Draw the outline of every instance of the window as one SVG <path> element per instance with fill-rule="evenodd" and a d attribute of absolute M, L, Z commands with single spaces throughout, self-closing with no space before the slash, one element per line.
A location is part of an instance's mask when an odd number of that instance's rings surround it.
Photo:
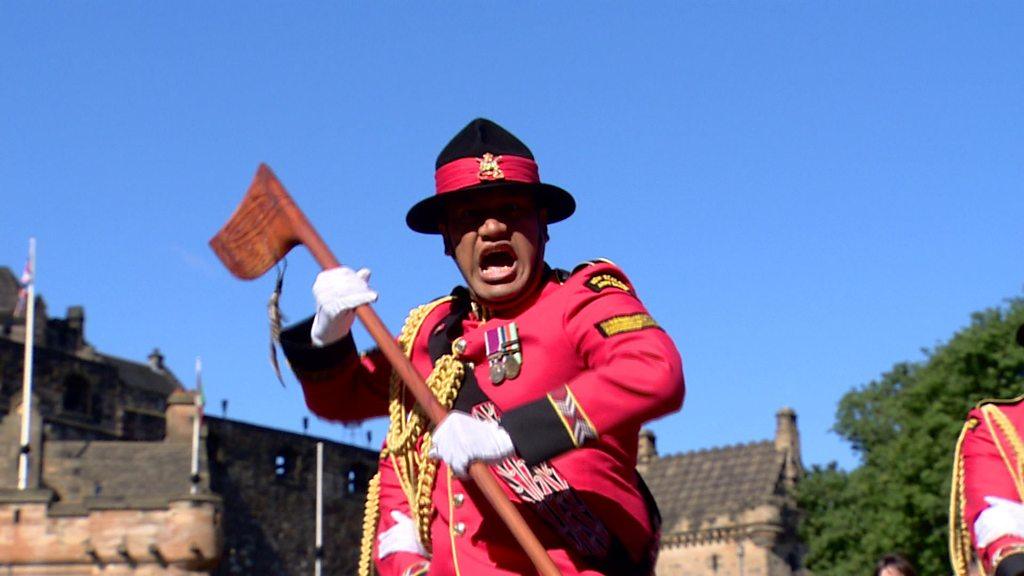
<path fill-rule="evenodd" d="M 64 390 L 62 398 L 62 407 L 65 412 L 71 412 L 84 415 L 89 413 L 90 386 L 87 380 L 79 374 L 74 374 L 65 378 L 64 383 Z"/>
<path fill-rule="evenodd" d="M 708 560 L 708 565 L 714 574 L 718 574 L 721 564 L 721 560 L 719 554 L 712 554 Z"/>
<path fill-rule="evenodd" d="M 352 495 L 366 491 L 366 472 L 365 467 L 360 464 L 354 464 L 349 466 L 344 476 L 344 496 Z"/>
<path fill-rule="evenodd" d="M 294 452 L 284 448 L 276 453 L 273 461 L 275 478 L 279 480 L 283 480 L 291 476 L 295 469 L 296 459 Z"/>

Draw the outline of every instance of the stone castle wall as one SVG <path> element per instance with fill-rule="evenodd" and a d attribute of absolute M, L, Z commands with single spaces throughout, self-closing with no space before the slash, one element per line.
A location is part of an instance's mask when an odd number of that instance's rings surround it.
<path fill-rule="evenodd" d="M 121 509 L 91 510 L 85 514 L 56 515 L 50 508 L 48 491 L 0 495 L 0 556 L 3 560 L 5 574 L 16 575 L 132 574 L 163 575 L 206 574 L 218 555 L 220 546 L 219 521 L 216 502 L 203 499 L 183 499 L 172 503 L 165 509 Z"/>
<path fill-rule="evenodd" d="M 224 547 L 222 561 L 214 573 L 223 576 L 268 574 L 286 576 L 312 574 L 315 555 L 316 439 L 304 436 L 211 417 L 208 421 L 208 449 L 212 490 L 224 499 Z M 367 481 L 376 471 L 377 452 L 339 444 L 325 443 L 323 472 L 323 574 L 342 576 L 356 573 Z"/>

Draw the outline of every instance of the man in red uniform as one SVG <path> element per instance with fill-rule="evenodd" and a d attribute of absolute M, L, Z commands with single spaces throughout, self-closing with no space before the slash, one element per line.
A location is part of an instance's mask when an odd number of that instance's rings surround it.
<path fill-rule="evenodd" d="M 972 549 L 981 562 L 984 573 L 999 576 L 1024 576 L 1024 464 L 1024 395 L 1007 401 L 989 400 L 980 402 L 969 414 L 957 445 L 953 474 L 950 535 L 950 547 L 952 562 L 958 576 L 967 575 Z M 1017 330 L 1017 343 L 1024 347 L 1024 324 Z"/>
<path fill-rule="evenodd" d="M 349 333 L 354 307 L 377 299 L 367 284 L 368 272 L 343 268 L 322 272 L 313 286 L 318 305 L 316 317 L 282 334 L 282 345 L 301 383 L 309 409 L 327 419 L 350 421 L 388 414 L 391 421 L 378 472 L 369 488 L 361 571 L 368 574 L 370 557 L 381 575 L 532 574 L 534 569 L 509 532 L 471 481 L 463 479 L 470 461 L 490 462 L 502 485 L 563 574 L 652 574 L 659 524 L 656 507 L 635 469 L 638 433 L 643 423 L 679 409 L 684 390 L 681 360 L 674 344 L 644 307 L 627 277 L 611 262 L 594 260 L 568 272 L 549 268 L 543 259 L 548 225 L 571 216 L 576 206 L 570 193 L 541 181 L 532 153 L 520 140 L 493 122 L 478 118 L 457 134 L 437 158 L 434 195 L 416 204 L 407 215 L 407 224 L 418 233 L 439 234 L 467 283 L 447 296 L 412 310 L 398 341 L 450 415 L 434 430 L 404 394 L 383 357 L 375 351 L 360 357 Z"/>

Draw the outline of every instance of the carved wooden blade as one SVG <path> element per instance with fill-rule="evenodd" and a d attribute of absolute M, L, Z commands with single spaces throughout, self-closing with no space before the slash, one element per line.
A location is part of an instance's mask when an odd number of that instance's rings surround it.
<path fill-rule="evenodd" d="M 294 213 L 298 213 L 298 208 L 269 167 L 265 164 L 261 164 L 244 198 L 227 223 L 209 242 L 212 249 L 232 274 L 243 279 L 254 279 L 265 273 L 292 248 L 301 242 L 295 229 Z"/>

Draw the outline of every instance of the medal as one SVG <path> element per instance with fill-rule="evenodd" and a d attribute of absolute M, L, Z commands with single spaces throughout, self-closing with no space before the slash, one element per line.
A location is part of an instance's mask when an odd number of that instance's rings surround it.
<path fill-rule="evenodd" d="M 505 371 L 508 379 L 514 379 L 519 375 L 522 364 L 522 357 L 517 325 L 513 322 L 506 326 L 507 338 L 503 343 L 503 350 L 505 354 Z"/>
<path fill-rule="evenodd" d="M 492 384 L 499 385 L 505 380 L 505 370 L 503 354 L 501 346 L 501 328 L 487 330 L 485 334 L 485 344 L 489 367 L 489 374 Z"/>
<path fill-rule="evenodd" d="M 506 356 L 504 363 L 504 372 L 508 379 L 515 379 L 519 375 L 521 367 L 521 363 L 517 360 L 515 356 Z"/>
<path fill-rule="evenodd" d="M 493 384 L 498 385 L 504 381 L 505 377 L 505 366 L 501 361 L 493 360 L 490 363 L 490 378 Z"/>
<path fill-rule="evenodd" d="M 490 378 L 493 384 L 499 385 L 506 379 L 515 379 L 520 373 L 522 365 L 522 353 L 516 324 L 513 322 L 506 325 L 487 330 L 485 334 L 485 344 L 489 367 Z"/>

